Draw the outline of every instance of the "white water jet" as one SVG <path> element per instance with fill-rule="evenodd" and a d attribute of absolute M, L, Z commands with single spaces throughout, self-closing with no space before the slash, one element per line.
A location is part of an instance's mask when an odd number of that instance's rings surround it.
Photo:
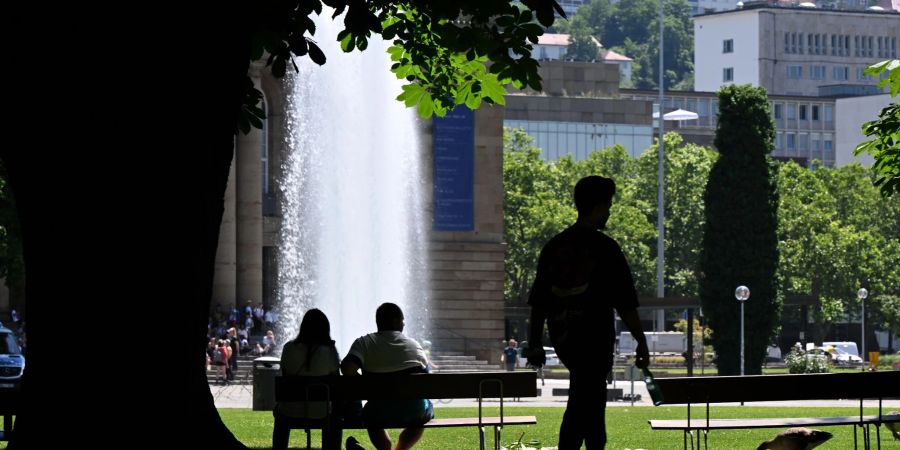
<path fill-rule="evenodd" d="M 326 65 L 318 67 L 306 57 L 296 59 L 301 72 L 288 76 L 286 155 L 281 183 L 282 221 L 279 246 L 277 347 L 296 336 L 304 312 L 313 307 L 321 309 L 330 319 L 332 334 L 342 358 L 355 338 L 376 330 L 375 309 L 386 300 L 400 305 L 406 316 L 407 334 L 421 340 L 426 338 L 428 312 L 426 215 L 423 199 L 421 152 L 416 114 L 395 99 L 404 84 L 389 71 L 391 61 L 386 51 L 388 44 L 375 35 L 364 52 L 343 53 L 335 39 L 344 18 L 331 19 L 328 10 L 318 19 L 315 39 L 328 58 Z"/>

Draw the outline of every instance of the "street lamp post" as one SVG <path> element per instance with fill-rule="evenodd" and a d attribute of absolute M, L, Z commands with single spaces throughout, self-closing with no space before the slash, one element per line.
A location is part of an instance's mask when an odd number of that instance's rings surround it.
<path fill-rule="evenodd" d="M 664 0 L 660 0 L 659 15 L 659 89 L 658 122 L 659 130 L 658 153 L 658 223 L 657 260 L 657 298 L 664 299 L 664 269 L 665 265 L 664 250 L 664 138 L 664 66 L 663 52 L 664 24 Z M 661 314 L 662 310 L 657 310 L 657 331 L 662 331 L 664 327 L 664 315 Z"/>
<path fill-rule="evenodd" d="M 745 375 L 745 361 L 744 328 L 744 302 L 750 297 L 750 291 L 746 286 L 740 285 L 735 291 L 735 297 L 740 303 L 740 337 L 741 335 L 740 344 L 740 375 Z"/>
<path fill-rule="evenodd" d="M 860 299 L 861 305 L 861 348 L 862 370 L 865 371 L 866 369 L 866 360 L 865 333 L 865 300 L 868 295 L 868 291 L 864 288 L 860 288 L 857 293 L 858 298 Z"/>

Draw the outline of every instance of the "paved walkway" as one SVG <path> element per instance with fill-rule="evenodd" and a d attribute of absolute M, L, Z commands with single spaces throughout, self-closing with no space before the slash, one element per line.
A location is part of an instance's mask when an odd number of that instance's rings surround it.
<path fill-rule="evenodd" d="M 209 385 L 217 408 L 252 408 L 252 385 L 231 385 L 227 386 Z M 553 389 L 567 389 L 569 385 L 569 380 L 553 380 L 547 379 L 542 389 L 541 396 L 533 398 L 523 398 L 518 401 L 505 401 L 504 406 L 552 406 L 565 407 L 567 400 L 567 396 L 553 396 Z M 859 400 L 817 400 L 813 401 L 755 402 L 750 405 L 754 406 L 859 407 Z M 475 399 L 434 400 L 435 408 L 448 407 L 477 407 L 478 403 Z M 640 401 L 635 402 L 634 406 L 651 406 L 649 396 L 644 383 L 636 381 L 634 385 L 634 393 L 641 396 Z M 885 400 L 882 407 L 888 411 L 900 409 L 900 400 Z M 623 389 L 623 393 L 631 394 L 631 382 L 625 381 L 616 381 L 615 388 Z M 632 406 L 630 401 L 615 401 L 606 403 L 608 407 Z M 866 400 L 865 406 L 877 407 L 877 400 Z M 499 401 L 486 401 L 482 404 L 489 406 L 498 405 Z M 725 403 L 717 405 L 739 405 L 739 403 L 730 404 Z M 609 389 L 614 386 L 608 385 Z"/>

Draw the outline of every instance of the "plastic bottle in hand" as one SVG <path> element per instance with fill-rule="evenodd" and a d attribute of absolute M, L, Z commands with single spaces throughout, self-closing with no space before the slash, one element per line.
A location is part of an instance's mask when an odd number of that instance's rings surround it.
<path fill-rule="evenodd" d="M 662 392 L 659 386 L 655 381 L 654 377 L 648 368 L 644 368 L 643 371 L 645 384 L 654 406 L 660 406 L 663 402 L 663 397 Z"/>

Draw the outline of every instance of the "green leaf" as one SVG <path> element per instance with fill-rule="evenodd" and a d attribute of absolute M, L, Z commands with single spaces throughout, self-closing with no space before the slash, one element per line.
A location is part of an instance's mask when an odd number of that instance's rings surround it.
<path fill-rule="evenodd" d="M 402 86 L 402 93 L 398 95 L 397 100 L 402 101 L 407 107 L 411 107 L 417 105 L 422 97 L 425 93 L 425 88 L 418 84 L 409 84 Z"/>
<path fill-rule="evenodd" d="M 431 117 L 434 110 L 434 105 L 430 94 L 425 93 L 419 100 L 418 109 L 418 113 L 421 118 L 427 119 Z"/>
<path fill-rule="evenodd" d="M 482 100 L 481 96 L 473 93 L 470 93 L 465 99 L 465 105 L 470 109 L 475 110 L 479 108 L 481 104 Z"/>
<path fill-rule="evenodd" d="M 355 40 L 352 34 L 349 31 L 345 30 L 340 33 L 344 33 L 343 39 L 339 33 L 338 38 L 340 40 L 340 44 L 343 51 L 348 53 L 352 51 L 355 45 Z"/>

